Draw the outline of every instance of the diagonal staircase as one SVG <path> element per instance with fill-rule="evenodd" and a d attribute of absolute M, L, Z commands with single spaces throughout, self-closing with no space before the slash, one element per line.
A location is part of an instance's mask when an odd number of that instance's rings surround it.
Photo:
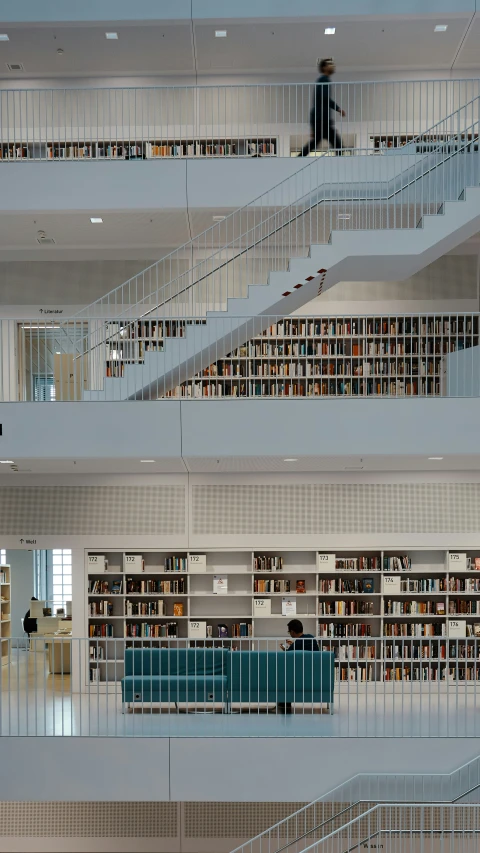
<path fill-rule="evenodd" d="M 272 315 L 285 317 L 340 281 L 406 279 L 480 230 L 480 156 L 478 148 L 479 121 L 464 127 L 465 106 L 431 130 L 430 137 L 439 140 L 425 150 L 424 143 L 383 156 L 318 157 L 254 202 L 238 211 L 77 315 L 74 319 L 97 317 L 97 337 L 93 346 L 90 339 L 82 350 L 105 352 L 105 346 L 113 341 L 120 348 L 138 336 L 138 322 L 155 321 L 164 329 L 176 327 L 177 334 L 163 338 L 159 348 L 133 356 L 120 377 L 105 377 L 103 357 L 97 382 L 82 393 L 85 400 L 157 399 L 270 326 Z M 469 105 L 477 111 L 477 99 Z M 105 331 L 98 333 L 98 322 Z"/>

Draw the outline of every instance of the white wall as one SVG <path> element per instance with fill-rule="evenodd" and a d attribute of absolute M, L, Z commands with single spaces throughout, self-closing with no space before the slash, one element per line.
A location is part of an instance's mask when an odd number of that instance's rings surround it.
<path fill-rule="evenodd" d="M 0 764 L 9 770 L 0 775 L 0 800 L 5 801 L 180 801 L 239 802 L 290 801 L 310 802 L 357 773 L 449 773 L 478 754 L 478 741 L 472 738 L 397 739 L 273 738 L 81 738 L 27 738 L 3 737 L 0 741 Z M 134 774 L 134 785 L 128 767 L 141 768 Z"/>

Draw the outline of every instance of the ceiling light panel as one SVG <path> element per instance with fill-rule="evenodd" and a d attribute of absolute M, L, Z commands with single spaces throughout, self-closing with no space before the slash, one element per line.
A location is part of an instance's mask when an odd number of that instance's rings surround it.
<path fill-rule="evenodd" d="M 5 42 L 9 41 L 9 37 L 8 34 L 0 34 L 0 41 L 4 41 Z"/>
<path fill-rule="evenodd" d="M 227 36 L 227 31 L 225 30 L 215 30 L 215 37 L 218 38 L 226 38 Z"/>
<path fill-rule="evenodd" d="M 448 25 L 443 25 L 445 24 L 440 25 L 440 24 L 435 26 L 435 32 L 446 32 L 448 28 Z"/>
<path fill-rule="evenodd" d="M 115 32 L 106 32 L 105 34 L 105 38 L 108 40 L 118 40 L 118 34 Z"/>
<path fill-rule="evenodd" d="M 326 36 L 327 35 L 331 35 L 335 34 L 336 30 L 336 28 L 334 27 L 327 27 L 324 32 Z"/>
<path fill-rule="evenodd" d="M 90 221 L 92 224 L 99 224 L 103 223 L 103 219 L 98 217 L 92 217 L 91 216 Z"/>

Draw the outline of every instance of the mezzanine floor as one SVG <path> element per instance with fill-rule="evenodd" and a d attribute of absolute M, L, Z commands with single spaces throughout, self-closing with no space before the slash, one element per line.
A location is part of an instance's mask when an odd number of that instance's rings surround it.
<path fill-rule="evenodd" d="M 104 692 L 99 684 L 83 686 L 84 692 L 78 692 L 79 677 L 48 674 L 45 656 L 19 650 L 9 666 L 2 667 L 2 688 L 0 696 L 0 731 L 3 736 L 230 737 L 472 737 L 480 736 L 480 686 L 472 682 L 453 684 L 438 682 L 345 683 L 336 686 L 333 715 L 325 707 L 296 705 L 292 714 L 278 713 L 274 705 L 232 707 L 232 713 L 223 713 L 219 705 L 213 714 L 209 705 L 204 708 L 146 705 L 122 713 L 121 692 Z"/>

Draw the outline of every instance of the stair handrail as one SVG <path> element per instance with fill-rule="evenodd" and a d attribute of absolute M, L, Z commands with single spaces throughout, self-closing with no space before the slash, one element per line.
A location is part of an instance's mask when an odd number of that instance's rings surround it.
<path fill-rule="evenodd" d="M 382 773 L 376 774 L 356 774 L 301 808 L 289 815 L 234 849 L 231 853 L 240 853 L 248 850 L 250 846 L 273 834 L 278 834 L 278 830 L 288 821 L 299 817 L 317 804 L 329 802 L 342 802 L 342 795 L 348 794 L 349 789 L 360 784 L 367 784 L 369 779 L 394 780 L 402 779 L 411 781 L 414 786 L 416 780 L 447 779 L 450 786 L 452 778 L 465 773 L 470 774 L 471 769 L 476 769 L 478 779 L 480 780 L 480 754 L 449 773 L 407 774 Z M 449 800 L 442 799 L 434 801 L 430 794 L 429 798 L 430 802 L 446 802 L 455 803 L 458 798 L 465 796 L 474 790 L 480 788 L 480 781 L 475 785 L 456 797 Z M 372 802 L 371 798 L 364 800 L 356 800 L 352 805 L 357 805 L 363 802 Z M 395 801 L 399 801 L 398 789 L 395 793 Z"/>
<path fill-rule="evenodd" d="M 193 242 L 206 235 L 213 233 L 218 227 L 218 223 L 206 229 L 198 235 L 128 279 L 86 307 L 81 309 L 69 318 L 75 319 L 83 315 L 88 317 L 93 307 L 130 284 L 133 280 L 155 268 L 158 264 L 163 263 L 177 256 L 180 251 L 187 251 Z M 253 206 L 257 207 L 262 198 L 271 194 L 307 170 L 313 168 L 318 165 L 316 159 L 314 159 L 297 170 L 294 174 L 283 179 L 268 190 L 262 193 L 246 204 L 229 213 L 222 222 L 227 221 Z M 477 95 L 426 130 L 416 136 L 405 145 L 394 149 L 389 149 L 390 152 L 401 152 L 403 148 L 425 141 L 425 137 L 434 133 L 436 129 L 444 125 L 476 103 L 480 103 L 480 95 Z M 478 127 L 480 118 L 465 128 L 457 128 L 457 133 L 466 134 L 474 127 Z M 453 142 L 454 139 L 438 141 L 437 148 L 427 153 L 430 154 Z M 179 276 L 166 283 L 161 288 L 170 286 Z M 187 274 L 197 268 L 198 264 L 188 269 Z M 371 155 L 371 149 L 355 149 L 367 152 Z M 473 144 L 473 139 L 466 142 L 467 146 Z M 245 236 L 246 232 L 240 236 Z"/>
<path fill-rule="evenodd" d="M 342 201 L 360 201 L 387 202 L 430 174 L 461 153 L 470 148 L 479 137 L 478 131 L 474 139 L 465 138 L 472 128 L 478 129 L 480 125 L 480 118 L 475 123 L 458 132 L 464 139 L 459 147 L 454 138 L 439 141 L 436 148 L 432 151 L 427 152 L 425 159 L 446 147 L 450 149 L 452 144 L 456 145 L 454 150 L 447 150 L 443 159 L 432 164 L 421 174 L 415 174 L 389 192 L 373 197 L 356 195 L 351 197 L 344 195 Z M 314 201 L 300 212 L 293 215 L 253 242 L 240 249 L 235 255 L 220 263 L 213 271 L 216 273 L 260 245 L 319 205 L 326 203 L 332 199 L 321 198 Z M 205 281 L 212 274 L 213 270 L 209 271 L 155 305 L 134 317 L 123 314 L 118 314 L 112 318 L 108 318 L 110 322 L 118 324 L 125 328 L 152 315 L 161 307 L 176 299 L 181 295 Z M 99 343 L 85 346 L 75 357 L 77 359 L 105 344 L 118 338 L 118 331 L 104 337 Z M 278 211 L 242 234 L 243 238 L 266 224 L 269 220 L 278 218 Z M 168 319 L 186 323 L 196 321 L 201 322 L 201 318 L 173 317 Z M 232 241 L 216 251 L 211 257 L 215 257 L 232 246 L 237 241 Z M 182 275 L 188 275 L 201 267 L 206 261 L 204 259 Z M 178 277 L 166 283 L 161 287 L 157 294 L 171 287 L 174 282 L 178 280 Z M 141 306 L 149 297 L 145 297 L 136 304 Z M 282 212 L 292 207 L 294 202 L 284 207 Z M 299 171 L 316 165 L 315 161 Z M 389 183 L 398 181 L 398 176 L 394 176 Z M 405 172 L 411 171 L 414 166 L 409 165 Z M 88 341 L 90 336 L 86 334 L 84 342 Z M 154 268 L 155 264 L 146 270 Z M 473 99 L 480 101 L 480 97 Z M 74 315 L 73 320 L 79 315 Z M 285 180 L 291 180 L 292 176 Z M 163 260 L 155 263 L 163 263 Z M 235 211 L 232 216 L 239 211 Z M 311 191 L 308 195 L 312 195 Z"/>

